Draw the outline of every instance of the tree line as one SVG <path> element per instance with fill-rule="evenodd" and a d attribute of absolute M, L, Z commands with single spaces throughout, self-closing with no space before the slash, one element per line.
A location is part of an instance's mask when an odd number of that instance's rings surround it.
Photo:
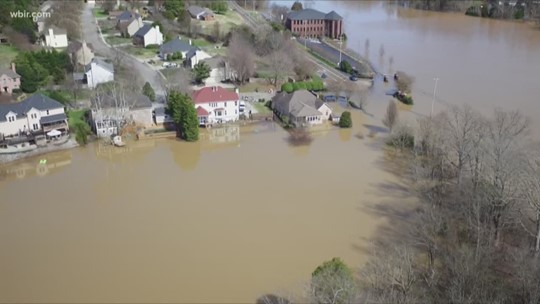
<path fill-rule="evenodd" d="M 406 131 L 399 131 L 402 125 L 394 123 L 398 119 L 394 102 L 389 107 L 386 124 L 393 127 L 391 135 L 406 133 L 413 138 L 412 144 L 388 150 L 392 167 L 399 167 L 403 186 L 398 188 L 400 198 L 410 194 L 418 200 L 413 207 L 405 206 L 400 199 L 378 206 L 382 210 L 390 210 L 391 222 L 373 241 L 371 257 L 352 282 L 343 280 L 344 275 L 322 283 L 326 296 L 305 299 L 305 295 L 296 302 L 325 303 L 538 303 L 540 299 L 540 143 L 533 141 L 529 118 L 516 111 L 495 110 L 491 116 L 482 115 L 467 105 L 456 107 L 432 117 L 419 118 L 416 128 L 408 127 Z M 329 298 L 339 290 L 344 299 Z"/>

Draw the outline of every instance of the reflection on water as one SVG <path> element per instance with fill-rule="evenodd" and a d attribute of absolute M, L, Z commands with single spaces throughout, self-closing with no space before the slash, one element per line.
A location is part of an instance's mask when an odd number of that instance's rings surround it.
<path fill-rule="evenodd" d="M 0 180 L 3 178 L 8 180 L 19 179 L 23 179 L 33 177 L 44 177 L 59 171 L 65 167 L 70 165 L 72 161 L 72 151 L 68 150 L 47 154 L 43 156 L 39 156 L 9 164 L 0 165 Z"/>

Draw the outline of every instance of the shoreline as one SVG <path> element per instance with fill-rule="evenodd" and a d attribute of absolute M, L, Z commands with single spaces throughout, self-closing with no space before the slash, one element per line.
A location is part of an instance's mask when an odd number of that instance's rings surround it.
<path fill-rule="evenodd" d="M 10 154 L 6 154 L 0 155 L 0 165 L 4 165 L 20 160 L 50 153 L 74 148 L 80 146 L 74 138 L 69 138 L 67 142 L 57 146 L 56 145 L 52 145 L 27 152 Z"/>

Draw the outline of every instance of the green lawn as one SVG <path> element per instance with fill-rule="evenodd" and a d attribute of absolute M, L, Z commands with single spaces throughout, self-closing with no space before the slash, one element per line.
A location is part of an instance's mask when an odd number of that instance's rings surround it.
<path fill-rule="evenodd" d="M 212 46 L 213 44 L 205 39 L 202 38 L 198 38 L 192 41 L 193 45 L 202 48 L 206 48 Z"/>
<path fill-rule="evenodd" d="M 129 43 L 133 42 L 131 38 L 126 38 L 115 36 L 111 36 L 109 37 L 105 37 L 105 40 L 111 45 L 117 45 L 122 44 Z"/>
<path fill-rule="evenodd" d="M 95 8 L 92 10 L 94 17 L 99 18 L 104 18 L 108 17 L 108 14 L 105 13 L 102 8 Z"/>
<path fill-rule="evenodd" d="M 132 55 L 142 58 L 147 59 L 154 58 L 156 55 L 158 50 L 156 49 L 149 49 L 140 47 L 130 46 L 126 46 L 121 49 Z"/>
<path fill-rule="evenodd" d="M 68 111 L 67 115 L 68 117 L 69 127 L 72 128 L 78 123 L 82 123 L 87 124 L 86 120 L 85 119 L 85 113 L 89 110 L 71 110 L 73 111 Z"/>
<path fill-rule="evenodd" d="M 9 67 L 11 62 L 14 60 L 18 53 L 18 51 L 15 47 L 4 45 L 0 45 L 0 67 L 4 68 L 8 68 Z"/>
<path fill-rule="evenodd" d="M 256 102 L 258 101 L 252 103 L 252 104 L 257 111 L 259 113 L 264 114 L 269 113 L 271 112 L 269 108 L 264 105 L 266 103 Z"/>

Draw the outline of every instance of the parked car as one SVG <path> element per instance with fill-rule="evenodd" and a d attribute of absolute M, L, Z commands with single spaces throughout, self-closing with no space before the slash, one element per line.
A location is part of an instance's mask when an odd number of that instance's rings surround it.
<path fill-rule="evenodd" d="M 328 96 L 324 96 L 324 98 L 323 98 L 325 102 L 335 102 L 336 100 L 336 96 L 334 95 L 326 95 Z"/>
<path fill-rule="evenodd" d="M 166 68 L 174 68 L 178 67 L 178 64 L 177 63 L 165 62 L 162 66 Z"/>
<path fill-rule="evenodd" d="M 326 79 L 327 77 L 327 76 L 324 72 L 321 76 L 322 79 Z"/>
<path fill-rule="evenodd" d="M 357 81 L 358 79 L 358 77 L 357 77 L 353 75 L 352 76 L 351 75 L 349 79 L 352 81 Z"/>

